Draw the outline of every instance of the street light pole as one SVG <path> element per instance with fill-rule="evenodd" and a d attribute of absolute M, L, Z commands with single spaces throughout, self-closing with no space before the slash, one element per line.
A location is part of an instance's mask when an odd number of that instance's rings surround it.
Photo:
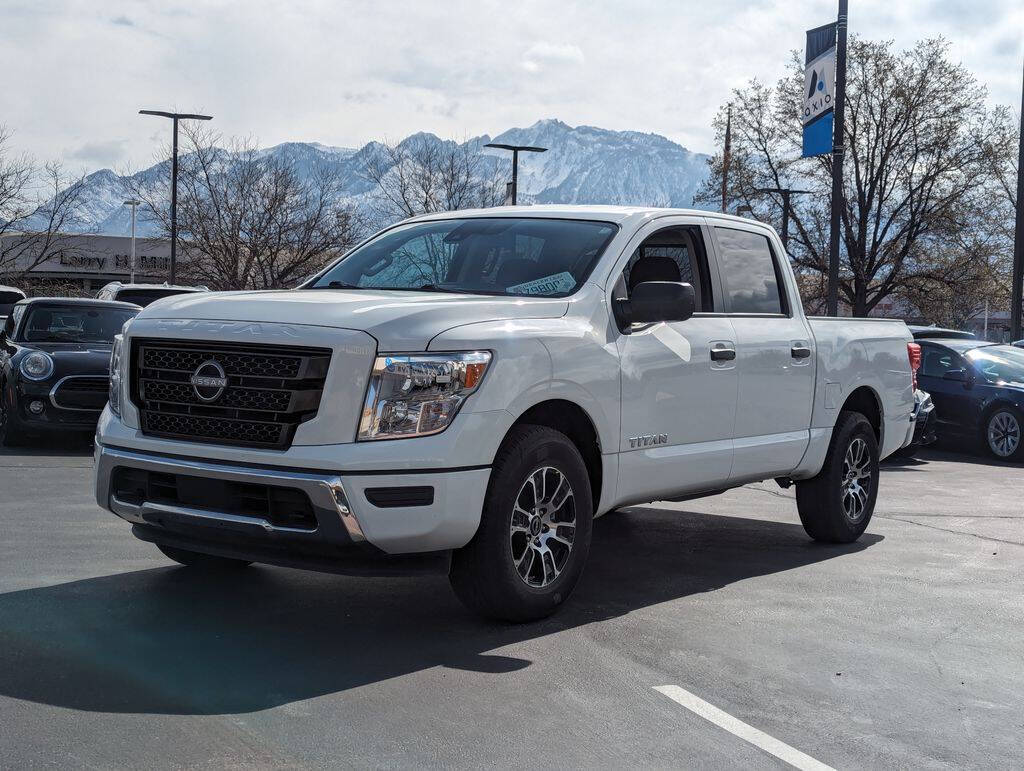
<path fill-rule="evenodd" d="M 176 213 L 177 203 L 178 149 L 178 128 L 180 120 L 212 120 L 212 116 L 152 110 L 140 110 L 139 114 L 158 116 L 173 119 L 172 159 L 171 200 L 170 225 L 171 249 L 168 280 L 170 284 L 175 284 L 177 233 L 177 217 Z"/>
<path fill-rule="evenodd" d="M 503 144 L 497 143 L 487 143 L 485 147 L 508 150 L 512 152 L 512 171 L 511 194 L 511 202 L 513 206 L 517 205 L 518 156 L 520 152 L 531 152 L 542 153 L 547 151 L 547 148 L 532 146 Z"/>
<path fill-rule="evenodd" d="M 827 295 L 827 316 L 838 316 L 838 297 L 839 281 L 841 212 L 844 205 L 843 191 L 844 129 L 848 12 L 848 0 L 838 0 L 837 37 L 833 137 L 831 205 Z"/>
<path fill-rule="evenodd" d="M 136 257 L 136 209 L 142 202 L 135 199 L 130 199 L 123 202 L 123 205 L 131 207 L 131 243 L 130 266 L 130 283 L 135 283 Z"/>
<path fill-rule="evenodd" d="M 790 211 L 790 203 L 791 195 L 803 194 L 812 192 L 812 191 L 788 188 L 765 188 L 755 190 L 759 193 L 776 193 L 782 195 L 783 206 L 782 217 L 781 238 L 784 249 L 788 253 L 788 231 Z"/>
<path fill-rule="evenodd" d="M 1013 278 L 1011 308 L 1011 336 L 1014 341 L 1022 339 L 1022 293 L 1024 293 L 1024 82 L 1022 82 L 1021 123 L 1019 138 L 1019 146 L 1016 197 L 1016 210 L 1013 261 Z"/>

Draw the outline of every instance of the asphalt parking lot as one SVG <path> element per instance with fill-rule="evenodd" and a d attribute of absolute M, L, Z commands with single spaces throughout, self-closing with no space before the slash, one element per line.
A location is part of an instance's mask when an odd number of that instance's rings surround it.
<path fill-rule="evenodd" d="M 89 448 L 11 450 L 0 456 L 0 767 L 228 767 L 425 766 L 778 768 L 784 762 L 666 694 L 685 693 L 798 753 L 832 767 L 1021 767 L 1024 757 L 1024 469 L 943 451 L 928 451 L 920 461 L 886 465 L 874 520 L 860 543 L 843 548 L 811 544 L 798 523 L 792 492 L 762 483 L 708 499 L 626 509 L 597 521 L 588 569 L 575 596 L 558 616 L 536 625 L 483 624 L 458 605 L 444 579 L 356 579 L 257 566 L 216 580 L 174 566 L 91 500 Z"/>

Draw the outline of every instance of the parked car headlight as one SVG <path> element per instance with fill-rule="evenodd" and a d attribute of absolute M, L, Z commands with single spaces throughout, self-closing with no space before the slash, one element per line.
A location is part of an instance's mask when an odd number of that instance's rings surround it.
<path fill-rule="evenodd" d="M 486 350 L 462 353 L 428 354 L 381 356 L 375 360 L 363 409 L 358 436 L 359 440 L 406 438 L 438 433 L 448 426 L 469 394 L 477 389 L 492 357 Z"/>
<path fill-rule="evenodd" d="M 53 374 L 54 368 L 54 362 L 51 356 L 43 352 L 36 351 L 28 354 L 21 360 L 20 367 L 21 374 L 26 378 L 33 381 L 41 381 L 47 379 Z"/>
<path fill-rule="evenodd" d="M 108 403 L 112 412 L 119 417 L 121 416 L 120 403 L 121 363 L 123 340 L 123 334 L 117 334 L 114 338 L 110 364 L 109 381 Z"/>

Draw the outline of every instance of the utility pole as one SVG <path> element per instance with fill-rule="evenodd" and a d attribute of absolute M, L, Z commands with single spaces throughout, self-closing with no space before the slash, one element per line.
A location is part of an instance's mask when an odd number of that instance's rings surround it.
<path fill-rule="evenodd" d="M 508 150 L 512 151 L 513 155 L 512 166 L 512 176 L 510 198 L 511 196 L 511 205 L 517 205 L 517 186 L 518 158 L 519 152 L 531 152 L 542 153 L 547 151 L 547 148 L 532 146 L 503 144 L 495 143 L 489 143 L 484 145 L 485 147 Z"/>
<path fill-rule="evenodd" d="M 1022 338 L 1022 292 L 1024 292 L 1024 247 L 1024 79 L 1022 81 L 1021 124 L 1019 136 L 1019 143 L 1016 198 L 1016 208 L 1013 265 L 1013 278 L 1011 308 L 1011 337 L 1013 342 Z"/>
<path fill-rule="evenodd" d="M 831 223 L 829 253 L 827 298 L 827 316 L 838 316 L 838 295 L 840 252 L 841 213 L 844 206 L 843 193 L 844 119 L 847 48 L 848 0 L 839 0 L 838 5 L 833 142 L 831 206 Z"/>
<path fill-rule="evenodd" d="M 724 141 L 723 154 L 722 182 L 721 197 L 721 211 L 726 214 L 728 210 L 728 180 L 729 168 L 731 161 L 731 104 L 727 109 L 727 122 Z"/>
<path fill-rule="evenodd" d="M 168 283 L 174 285 L 176 270 L 177 224 L 176 210 L 177 206 L 178 145 L 178 128 L 180 120 L 212 120 L 212 116 L 152 110 L 140 110 L 139 114 L 158 116 L 173 119 L 172 164 L 170 226 L 171 248 Z"/>
<path fill-rule="evenodd" d="M 123 202 L 123 205 L 131 207 L 131 243 L 130 266 L 130 283 L 135 284 L 136 258 L 136 209 L 142 202 L 135 199 L 130 199 Z"/>
<path fill-rule="evenodd" d="M 759 193 L 773 193 L 781 195 L 783 203 L 781 233 L 781 238 L 784 249 L 788 252 L 788 232 L 790 209 L 790 201 L 792 195 L 805 194 L 813 191 L 788 188 L 765 188 L 755 190 Z"/>

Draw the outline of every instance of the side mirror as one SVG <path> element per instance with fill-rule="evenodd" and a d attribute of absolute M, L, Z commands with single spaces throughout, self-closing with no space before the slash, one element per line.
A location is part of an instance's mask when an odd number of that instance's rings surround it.
<path fill-rule="evenodd" d="M 692 285 L 688 283 L 661 281 L 652 281 L 636 284 L 630 298 L 617 301 L 620 318 L 627 325 L 633 323 L 652 323 L 666 321 L 684 321 L 691 317 L 695 308 L 695 294 Z"/>

